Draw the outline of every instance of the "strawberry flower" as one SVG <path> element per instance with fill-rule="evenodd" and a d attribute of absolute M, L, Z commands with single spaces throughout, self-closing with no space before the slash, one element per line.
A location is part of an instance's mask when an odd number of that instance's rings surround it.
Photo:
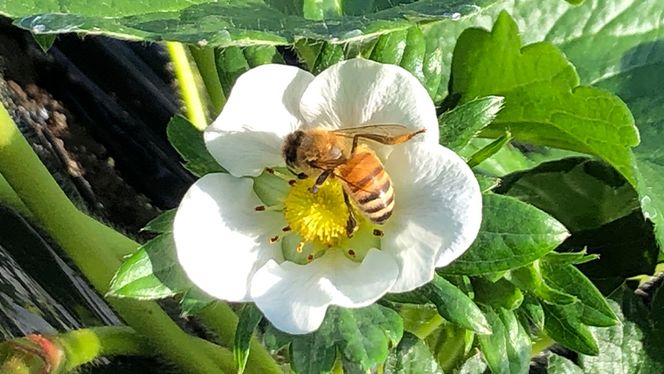
<path fill-rule="evenodd" d="M 207 149 L 230 174 L 215 173 L 204 176 L 189 189 L 177 211 L 174 223 L 174 234 L 179 262 L 193 283 L 211 296 L 231 302 L 254 302 L 274 326 L 290 334 L 303 334 L 316 330 L 320 326 L 329 305 L 354 308 L 370 305 L 385 294 L 409 291 L 432 281 L 435 268 L 445 266 L 462 254 L 476 238 L 481 220 L 481 195 L 477 180 L 465 162 L 452 151 L 438 144 L 438 123 L 433 102 L 418 80 L 402 68 L 361 59 L 354 59 L 335 64 L 317 76 L 292 66 L 270 64 L 257 67 L 239 77 L 222 112 L 204 134 Z M 403 144 L 388 146 L 366 142 L 376 151 L 391 179 L 396 199 L 392 215 L 382 226 L 374 224 L 344 202 L 341 183 L 331 176 L 316 193 L 309 192 L 316 176 L 299 181 L 286 167 L 282 152 L 284 140 L 293 131 L 315 128 L 336 129 L 383 123 L 400 124 L 412 131 L 424 128 L 426 132 Z M 358 219 L 358 230 L 349 238 L 345 228 L 350 209 Z"/>

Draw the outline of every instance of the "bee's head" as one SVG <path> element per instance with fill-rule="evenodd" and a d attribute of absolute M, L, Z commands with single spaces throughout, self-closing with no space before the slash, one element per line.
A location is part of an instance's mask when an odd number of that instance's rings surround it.
<path fill-rule="evenodd" d="M 285 161 L 288 166 L 292 168 L 298 168 L 298 150 L 302 143 L 303 138 L 306 134 L 302 131 L 298 130 L 291 133 L 287 136 L 282 149 L 282 153 Z"/>

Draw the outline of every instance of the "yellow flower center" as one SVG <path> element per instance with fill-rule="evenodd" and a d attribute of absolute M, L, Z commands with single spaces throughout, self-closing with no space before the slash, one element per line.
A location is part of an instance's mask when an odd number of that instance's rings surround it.
<path fill-rule="evenodd" d="M 315 178 L 309 178 L 297 182 L 291 187 L 284 202 L 284 216 L 289 226 L 295 233 L 299 234 L 304 242 L 310 242 L 326 246 L 334 246 L 347 237 L 346 227 L 349 214 L 349 210 L 344 200 L 342 187 L 338 180 L 329 178 L 321 185 L 316 193 L 309 191 L 315 182 Z"/>

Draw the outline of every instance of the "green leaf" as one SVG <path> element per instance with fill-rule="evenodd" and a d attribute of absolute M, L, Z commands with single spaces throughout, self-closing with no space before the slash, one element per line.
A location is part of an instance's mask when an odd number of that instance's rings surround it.
<path fill-rule="evenodd" d="M 153 219 L 146 224 L 141 230 L 151 232 L 162 234 L 163 233 L 168 233 L 172 232 L 173 223 L 177 209 L 171 209 L 163 212 Z"/>
<path fill-rule="evenodd" d="M 476 152 L 468 159 L 467 163 L 469 167 L 473 168 L 497 153 L 512 139 L 511 133 L 507 132 Z"/>
<path fill-rule="evenodd" d="M 578 361 L 585 373 L 635 373 L 652 374 L 664 372 L 664 340 L 661 329 L 658 329 L 657 321 L 662 319 L 662 314 L 648 308 L 635 296 L 631 290 L 623 286 L 612 295 L 609 302 L 613 310 L 618 316 L 622 323 L 609 328 L 591 328 L 599 343 L 599 354 L 595 357 L 580 355 Z"/>
<path fill-rule="evenodd" d="M 495 282 L 490 281 L 482 277 L 472 277 L 473 290 L 475 291 L 475 301 L 478 303 L 490 306 L 496 308 L 504 308 L 508 310 L 514 310 L 520 306 L 524 298 L 523 293 L 510 282 L 503 278 L 500 279 Z"/>
<path fill-rule="evenodd" d="M 549 353 L 548 360 L 547 373 L 552 374 L 584 374 L 583 370 L 578 366 L 568 359 L 553 353 Z"/>
<path fill-rule="evenodd" d="M 124 297 L 145 300 L 158 299 L 173 296 L 190 288 L 191 284 L 179 265 L 175 251 L 175 244 L 171 233 L 165 233 L 154 238 L 142 246 L 122 263 L 112 280 L 107 295 L 115 297 Z"/>
<path fill-rule="evenodd" d="M 460 105 L 451 110 L 444 113 L 439 117 L 440 129 L 440 143 L 456 152 L 466 146 L 470 141 L 474 137 L 485 127 L 491 123 L 501 109 L 504 101 L 502 97 L 496 96 L 486 96 L 488 97 L 479 98 Z"/>
<path fill-rule="evenodd" d="M 417 292 L 423 295 L 433 303 L 442 317 L 462 327 L 480 334 L 491 334 L 491 329 L 480 309 L 464 292 L 442 277 L 435 275 L 434 279 L 428 284 L 417 290 Z"/>
<path fill-rule="evenodd" d="M 444 20 L 450 21 L 473 12 L 493 2 L 489 0 L 433 2 L 428 0 L 380 7 L 364 8 L 364 13 L 329 19 L 309 20 L 303 12 L 303 8 L 294 7 L 292 3 L 283 1 L 233 0 L 218 2 L 207 0 L 184 1 L 180 0 L 169 0 L 160 2 L 158 8 L 150 2 L 138 2 L 127 0 L 116 1 L 111 4 L 100 3 L 96 7 L 85 1 L 70 1 L 65 4 L 32 0 L 5 0 L 0 3 L 0 14 L 15 19 L 15 23 L 21 27 L 41 33 L 86 32 L 136 40 L 162 41 L 169 40 L 187 43 L 222 47 L 258 45 L 285 45 L 303 38 L 329 40 L 336 43 L 366 40 L 386 33 L 406 29 L 414 24 Z"/>
<path fill-rule="evenodd" d="M 184 166 L 196 176 L 202 176 L 209 173 L 220 172 L 226 172 L 214 159 L 209 153 L 205 145 L 202 132 L 198 131 L 189 121 L 180 115 L 177 115 L 172 118 L 167 127 L 167 135 L 171 144 L 185 161 Z"/>
<path fill-rule="evenodd" d="M 384 374 L 409 374 L 413 373 L 430 374 L 441 374 L 443 373 L 431 353 L 431 352 L 424 342 L 415 336 L 406 332 L 397 347 L 389 355 L 384 365 L 383 370 Z"/>
<path fill-rule="evenodd" d="M 551 287 L 544 279 L 540 267 L 540 261 L 538 260 L 531 264 L 511 271 L 506 276 L 509 280 L 522 290 L 526 290 L 531 292 L 543 301 L 553 304 L 560 305 L 568 305 L 576 302 L 577 298 L 572 295 L 561 290 Z"/>
<path fill-rule="evenodd" d="M 572 232 L 594 228 L 628 215 L 639 206 L 638 199 L 633 187 L 618 173 L 614 169 L 602 162 L 582 157 L 574 157 L 540 164 L 534 168 L 505 176 L 496 192 L 512 196 L 535 206 L 550 214 L 562 223 Z"/>
<path fill-rule="evenodd" d="M 536 336 L 541 335 L 541 333 L 544 329 L 544 312 L 540 303 L 536 297 L 530 294 L 526 294 L 520 306 L 515 312 L 520 319 L 523 326 L 527 326 L 532 335 Z"/>
<path fill-rule="evenodd" d="M 180 301 L 181 311 L 181 317 L 185 318 L 194 315 L 198 314 L 201 310 L 205 308 L 218 300 L 214 298 L 205 293 L 201 290 L 194 286 L 193 286 L 184 292 Z"/>
<path fill-rule="evenodd" d="M 640 142 L 633 118 L 626 105 L 615 95 L 599 89 L 579 85 L 579 78 L 573 67 L 555 46 L 547 42 L 536 43 L 522 48 L 517 26 L 507 13 L 503 12 L 499 16 L 491 32 L 480 29 L 468 29 L 462 33 L 456 45 L 452 65 L 451 91 L 454 95 L 458 95 L 463 103 L 480 96 L 500 95 L 505 97 L 505 106 L 491 125 L 481 133 L 486 136 L 498 136 L 508 130 L 519 140 L 530 143 L 547 145 L 596 155 L 607 161 L 631 182 L 635 182 L 631 149 Z"/>
<path fill-rule="evenodd" d="M 581 313 L 580 309 L 573 306 L 564 306 L 541 303 L 545 316 L 545 321 L 544 330 L 547 335 L 562 345 L 568 348 L 587 355 L 597 355 L 599 351 L 597 342 L 588 327 L 580 321 Z"/>
<path fill-rule="evenodd" d="M 484 373 L 487 371 L 488 367 L 486 363 L 482 358 L 482 354 L 478 352 L 478 353 L 474 355 L 467 359 L 459 369 L 457 374 L 473 374 Z"/>
<path fill-rule="evenodd" d="M 329 372 L 333 367 L 338 350 L 345 365 L 359 370 L 366 371 L 384 362 L 388 355 L 389 347 L 394 346 L 399 342 L 403 334 L 403 325 L 400 317 L 395 311 L 375 304 L 368 307 L 357 309 L 345 309 L 338 307 L 330 307 L 323 322 L 318 330 L 310 334 L 289 336 L 291 365 L 294 370 L 299 373 L 318 373 Z"/>
<path fill-rule="evenodd" d="M 491 326 L 493 332 L 491 335 L 477 336 L 481 351 L 490 368 L 493 373 L 514 373 L 514 374 L 527 372 L 530 359 L 531 341 L 526 331 L 520 324 L 512 311 L 500 308 L 496 309 L 488 308 L 482 308 Z"/>
<path fill-rule="evenodd" d="M 579 252 L 551 252 L 543 257 L 542 259 L 549 265 L 557 266 L 562 265 L 577 265 L 586 263 L 591 261 L 595 261 L 599 259 L 599 255 L 588 255 L 586 249 Z"/>
<path fill-rule="evenodd" d="M 516 172 L 532 168 L 536 163 L 524 155 L 521 151 L 511 144 L 507 144 L 494 154 L 472 169 L 477 173 L 490 175 L 496 177 L 501 177 Z M 488 139 L 474 138 L 462 149 L 458 153 L 465 159 L 469 159 L 474 154 L 493 142 Z"/>
<path fill-rule="evenodd" d="M 616 324 L 618 320 L 603 296 L 584 274 L 582 273 L 572 265 L 568 265 L 552 264 L 546 261 L 541 261 L 542 276 L 546 283 L 557 289 L 576 297 L 580 302 L 576 304 L 581 310 L 580 320 L 585 324 L 595 326 L 612 326 Z"/>
<path fill-rule="evenodd" d="M 239 319 L 235 334 L 233 349 L 233 353 L 237 370 L 239 374 L 243 374 L 249 354 L 251 340 L 255 330 L 264 316 L 254 304 L 248 303 L 243 305 L 239 312 Z"/>
<path fill-rule="evenodd" d="M 220 82 L 225 96 L 228 97 L 235 82 L 240 75 L 252 68 L 260 65 L 272 63 L 283 63 L 283 59 L 274 46 L 258 46 L 217 48 L 214 52 L 215 64 Z"/>
<path fill-rule="evenodd" d="M 529 264 L 552 250 L 568 236 L 566 229 L 557 221 L 545 213 L 529 205 L 510 197 L 491 194 L 483 194 L 483 221 L 477 238 L 469 250 L 447 267 L 440 270 L 446 274 L 480 275 L 505 271 Z"/>

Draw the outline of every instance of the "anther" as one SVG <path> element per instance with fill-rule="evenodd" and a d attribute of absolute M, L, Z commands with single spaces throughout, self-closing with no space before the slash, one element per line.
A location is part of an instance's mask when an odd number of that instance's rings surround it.
<path fill-rule="evenodd" d="M 256 206 L 255 209 L 255 211 L 265 211 L 266 209 L 267 208 L 263 205 L 259 205 L 261 206 Z"/>
<path fill-rule="evenodd" d="M 288 183 L 290 186 L 294 186 L 295 185 L 297 181 L 294 179 L 292 179 L 288 181 Z"/>
<path fill-rule="evenodd" d="M 286 226 L 282 228 L 283 233 L 284 232 L 288 232 L 291 231 L 291 227 L 290 226 Z"/>
<path fill-rule="evenodd" d="M 296 251 L 297 253 L 301 253 L 303 249 L 304 245 L 304 242 L 300 242 L 296 247 Z"/>
<path fill-rule="evenodd" d="M 308 261 L 309 263 L 313 261 L 314 257 L 313 255 L 308 255 L 307 259 L 307 263 Z"/>
<path fill-rule="evenodd" d="M 270 168 L 271 167 L 267 167 L 263 170 L 266 170 L 264 171 L 270 174 L 274 174 L 275 173 L 274 169 Z"/>
<path fill-rule="evenodd" d="M 374 229 L 373 231 L 373 235 L 375 236 L 382 237 L 384 235 L 383 231 L 378 229 Z"/>
<path fill-rule="evenodd" d="M 354 257 L 356 255 L 354 250 L 350 249 L 346 252 L 351 256 Z"/>
<path fill-rule="evenodd" d="M 278 241 L 279 237 L 277 234 L 276 236 L 272 237 L 269 239 L 270 243 L 271 244 L 276 243 L 274 242 Z"/>

